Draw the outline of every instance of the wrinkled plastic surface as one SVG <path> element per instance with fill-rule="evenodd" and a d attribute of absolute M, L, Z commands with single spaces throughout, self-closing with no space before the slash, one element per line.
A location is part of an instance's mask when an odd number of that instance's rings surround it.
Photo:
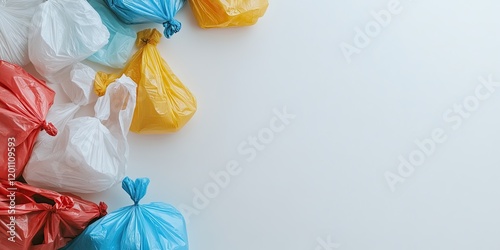
<path fill-rule="evenodd" d="M 57 130 L 51 123 L 47 123 L 45 118 L 54 101 L 55 92 L 48 87 L 44 82 L 30 75 L 19 66 L 0 60 L 0 169 L 0 179 L 7 179 L 11 180 L 19 178 L 31 154 L 35 140 L 42 129 L 52 136 L 57 134 Z"/>
<path fill-rule="evenodd" d="M 88 116 L 73 118 L 78 109 L 78 105 L 68 104 L 56 106 L 49 116 L 60 117 L 55 121 L 61 129 L 58 136 L 53 138 L 43 137 L 37 142 L 32 156 L 24 172 L 23 177 L 29 184 L 58 191 L 85 193 L 94 193 L 103 191 L 111 187 L 124 177 L 128 161 L 129 149 L 126 136 L 130 126 L 136 101 L 136 85 L 129 77 L 123 76 L 109 85 L 105 95 L 99 98 L 95 106 L 95 117 Z M 88 85 L 92 86 L 92 81 L 88 81 Z"/>
<path fill-rule="evenodd" d="M 218 28 L 238 26 L 247 26 L 255 24 L 258 20 L 258 19 L 264 15 L 268 7 L 268 0 L 190 0 L 190 5 L 200 27 L 205 28 Z"/>
<path fill-rule="evenodd" d="M 110 34 L 109 43 L 102 48 L 87 59 L 97 63 L 115 68 L 123 68 L 131 55 L 133 50 L 136 37 L 136 31 L 122 23 L 116 16 L 107 6 L 102 0 L 89 0 L 90 5 L 99 13 L 103 23 L 107 28 Z"/>
<path fill-rule="evenodd" d="M 112 11 L 122 20 L 126 23 L 131 24 L 147 23 L 151 22 L 156 23 L 163 24 L 164 28 L 164 36 L 168 38 L 181 30 L 181 23 L 174 18 L 177 13 L 185 4 L 186 0 L 142 0 L 138 1 L 122 0 L 105 0 Z"/>
<path fill-rule="evenodd" d="M 2 181 L 0 189 L 0 218 L 1 222 L 0 243 L 1 249 L 22 250 L 32 249 L 41 250 L 52 250 L 61 248 L 78 235 L 93 221 L 105 215 L 107 207 L 105 203 L 102 202 L 98 205 L 92 202 L 84 200 L 77 196 L 69 194 L 60 194 L 56 192 L 33 187 L 19 182 L 14 182 Z M 14 216 L 15 222 L 15 228 L 10 228 L 11 216 Z M 13 199 L 15 198 L 15 210 L 10 206 Z M 8 239 L 13 236 L 12 241 Z"/>
<path fill-rule="evenodd" d="M 29 27 L 31 23 L 31 19 L 37 7 L 43 0 L 0 0 L 0 60 L 4 60 L 14 64 L 17 64 L 23 66 L 29 64 L 28 49 L 28 35 Z"/>
<path fill-rule="evenodd" d="M 138 84 L 137 97 L 137 103 L 130 130 L 137 133 L 165 133 L 178 131 L 189 121 L 196 111 L 197 105 L 196 100 L 192 94 L 173 73 L 158 51 L 155 45 L 161 40 L 161 33 L 155 29 L 147 29 L 139 32 L 136 44 L 140 49 L 134 55 L 125 68 L 122 73 L 130 77 Z M 107 85 L 120 75 L 109 75 L 99 72 L 96 77 L 95 86 L 96 92 L 99 96 L 103 94 Z"/>
<path fill-rule="evenodd" d="M 82 61 L 96 52 L 108 43 L 109 33 L 107 29 L 103 24 L 99 15 L 86 0 L 49 0 L 39 5 L 32 19 L 29 36 L 29 57 L 35 68 L 43 77 L 50 80 L 53 75 L 64 68 L 75 63 Z"/>
<path fill-rule="evenodd" d="M 134 202 L 134 205 L 124 207 L 105 216 L 91 225 L 79 236 L 67 245 L 64 249 L 109 250 L 119 250 L 123 249 L 146 250 L 154 249 L 171 250 L 188 250 L 189 248 L 185 221 L 181 213 L 171 205 L 160 202 L 155 202 L 144 205 L 138 203 L 145 195 L 149 182 L 149 178 L 140 178 L 133 181 L 127 177 L 122 182 L 123 188 Z"/>
<path fill-rule="evenodd" d="M 53 83 L 58 83 L 69 98 L 75 105 L 82 106 L 95 102 L 97 98 L 93 90 L 93 84 L 96 73 L 96 71 L 86 65 L 82 63 L 77 63 L 63 69 L 53 76 Z"/>

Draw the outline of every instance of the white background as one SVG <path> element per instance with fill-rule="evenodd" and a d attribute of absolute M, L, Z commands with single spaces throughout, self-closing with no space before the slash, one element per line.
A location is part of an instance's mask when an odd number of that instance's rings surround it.
<path fill-rule="evenodd" d="M 343 250 L 482 249 L 500 249 L 500 153 L 500 90 L 479 104 L 479 108 L 455 131 L 443 118 L 443 113 L 473 94 L 481 76 L 492 75 L 495 80 L 500 80 L 500 20 L 498 16 L 500 2 L 491 0 L 468 1 L 460 0 L 401 0 L 402 13 L 392 16 L 392 22 L 348 63 L 340 48 L 342 42 L 353 44 L 356 26 L 362 29 L 373 19 L 369 12 L 387 9 L 388 0 L 310 1 L 271 1 L 267 14 L 254 26 L 246 28 L 204 30 L 198 27 L 188 5 L 176 16 L 183 24 L 182 30 L 170 40 L 163 39 L 158 47 L 171 68 L 197 98 L 199 108 L 192 120 L 179 133 L 166 135 L 128 135 L 131 150 L 128 174 L 131 178 L 148 177 L 152 180 L 148 193 L 142 202 L 163 201 L 179 207 L 183 204 L 193 206 L 194 188 L 201 190 L 212 181 L 209 173 L 223 170 L 230 159 L 239 162 L 243 170 L 196 215 L 189 216 L 188 231 L 192 250 L 292 250 L 339 249 Z M 392 192 L 383 175 L 388 171 L 397 173 L 400 155 L 405 157 L 418 148 L 413 141 L 428 138 L 435 128 L 442 128 L 448 137 L 411 175 Z M 297 117 L 250 161 L 237 150 L 239 144 L 268 126 L 274 115 L 272 110 L 284 108 Z M 118 185 L 104 193 L 83 196 L 94 201 L 106 201 L 110 211 L 132 203 Z M 336 248 L 320 248 L 323 241 L 341 244 Z"/>

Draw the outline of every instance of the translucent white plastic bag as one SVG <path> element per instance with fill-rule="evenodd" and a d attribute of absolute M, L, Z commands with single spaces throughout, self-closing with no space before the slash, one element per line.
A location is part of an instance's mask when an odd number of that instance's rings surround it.
<path fill-rule="evenodd" d="M 98 98 L 95 107 L 95 117 L 80 117 L 69 120 L 52 143 L 43 142 L 33 155 L 24 172 L 23 176 L 30 185 L 51 189 L 62 192 L 94 193 L 103 191 L 111 187 L 116 183 L 122 180 L 125 174 L 129 152 L 128 143 L 126 138 L 132 118 L 136 101 L 136 84 L 128 76 L 123 76 L 107 87 L 106 95 Z M 67 108 L 67 114 L 71 115 L 71 110 Z M 38 155 L 38 151 L 43 152 Z"/>
<path fill-rule="evenodd" d="M 8 62 L 22 66 L 29 64 L 28 49 L 28 33 L 31 22 L 31 19 L 38 5 L 41 4 L 43 0 L 0 0 L 0 60 L 4 60 Z"/>
<path fill-rule="evenodd" d="M 69 98 L 73 103 L 79 106 L 83 106 L 95 102 L 97 98 L 97 96 L 94 91 L 94 80 L 97 72 L 90 67 L 84 64 L 80 63 L 76 63 L 67 67 L 63 69 L 57 73 L 52 77 L 52 83 L 58 83 Z"/>
<path fill-rule="evenodd" d="M 81 61 L 93 54 L 108 43 L 109 33 L 107 29 L 103 24 L 99 15 L 86 0 L 49 0 L 39 5 L 32 19 L 29 34 L 29 57 L 35 68 L 41 75 L 49 80 L 52 80 L 52 76 L 59 71 L 68 66 Z"/>
<path fill-rule="evenodd" d="M 93 90 L 93 80 L 96 73 L 92 68 L 80 63 L 74 64 L 76 65 L 69 66 L 57 73 L 54 77 L 57 83 L 61 83 L 63 90 L 72 102 L 63 104 L 54 104 L 49 111 L 47 115 L 47 119 L 53 119 L 52 123 L 58 130 L 62 130 L 66 126 L 67 122 L 74 118 L 80 107 L 95 102 L 97 98 L 97 96 Z M 32 155 L 26 167 L 30 166 L 32 162 L 37 162 L 52 153 L 57 141 L 57 136 L 51 136 L 47 134 L 40 134 L 37 139 L 33 149 Z"/>

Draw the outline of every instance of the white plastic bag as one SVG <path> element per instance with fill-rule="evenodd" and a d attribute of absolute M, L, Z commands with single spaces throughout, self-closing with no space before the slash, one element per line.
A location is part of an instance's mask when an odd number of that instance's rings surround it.
<path fill-rule="evenodd" d="M 35 68 L 46 79 L 51 80 L 53 75 L 64 68 L 73 64 L 81 61 L 93 54 L 108 43 L 109 33 L 107 29 L 103 24 L 99 15 L 90 5 L 86 0 L 49 0 L 39 5 L 32 19 L 29 34 L 29 57 Z"/>
<path fill-rule="evenodd" d="M 47 119 L 52 119 L 52 123 L 58 130 L 62 130 L 71 119 L 73 119 L 80 107 L 96 101 L 97 97 L 93 90 L 93 79 L 96 73 L 93 69 L 80 63 L 78 63 L 72 66 L 69 66 L 59 72 L 55 77 L 55 78 L 61 85 L 72 102 L 63 104 L 54 104 L 47 115 Z M 40 134 L 37 138 L 29 161 L 26 166 L 31 173 L 31 169 L 31 168 L 54 153 L 54 148 L 57 142 L 57 138 L 60 134 L 54 136 L 50 136 L 47 134 Z M 25 177 L 31 174 L 24 173 Z"/>
<path fill-rule="evenodd" d="M 93 103 L 97 100 L 97 96 L 94 91 L 94 80 L 97 72 L 90 67 L 84 64 L 80 63 L 76 63 L 63 69 L 54 75 L 53 75 L 52 79 L 53 83 L 59 83 L 63 90 L 72 102 L 77 105 L 82 106 Z"/>
<path fill-rule="evenodd" d="M 126 137 L 131 123 L 136 101 L 136 84 L 128 77 L 124 75 L 109 86 L 104 96 L 98 98 L 95 108 L 95 117 L 86 116 L 71 119 L 64 125 L 57 136 L 50 142 L 45 141 L 37 142 L 33 155 L 25 169 L 23 176 L 30 185 L 51 189 L 62 192 L 92 193 L 104 191 L 123 179 L 126 170 L 129 151 L 128 144 Z M 74 115 L 71 110 L 62 108 L 69 116 Z M 55 110 L 54 115 L 63 113 L 61 110 Z"/>
<path fill-rule="evenodd" d="M 11 63 L 23 66 L 29 64 L 28 49 L 28 33 L 31 22 L 31 19 L 38 5 L 42 3 L 42 0 L 0 0 L 0 59 Z"/>

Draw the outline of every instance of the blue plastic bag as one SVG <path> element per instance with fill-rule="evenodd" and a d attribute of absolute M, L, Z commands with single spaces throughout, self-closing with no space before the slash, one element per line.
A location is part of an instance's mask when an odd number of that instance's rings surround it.
<path fill-rule="evenodd" d="M 155 249 L 168 250 L 189 250 L 188 241 L 185 222 L 183 217 L 179 211 L 172 206 L 161 202 L 155 202 L 145 205 L 138 204 L 141 198 L 145 195 L 149 180 L 148 178 L 140 178 L 133 181 L 127 177 L 122 181 L 122 187 L 130 196 L 135 205 L 124 207 L 107 215 L 88 226 L 83 233 L 68 244 L 64 249 L 73 249 L 98 250 L 102 249 L 111 250 L 151 250 Z"/>
<path fill-rule="evenodd" d="M 89 0 L 89 4 L 97 11 L 101 18 L 103 23 L 109 31 L 110 35 L 108 44 L 88 58 L 86 59 L 97 63 L 115 68 L 123 68 L 131 55 L 133 51 L 136 38 L 136 31 L 122 23 L 116 16 L 107 6 L 102 0 Z"/>
<path fill-rule="evenodd" d="M 131 24 L 147 23 L 151 22 L 163 24 L 165 28 L 164 33 L 165 37 L 169 38 L 181 29 L 181 23 L 173 18 L 177 13 L 185 4 L 186 0 L 105 0 L 111 9 L 120 19 L 126 23 Z"/>

